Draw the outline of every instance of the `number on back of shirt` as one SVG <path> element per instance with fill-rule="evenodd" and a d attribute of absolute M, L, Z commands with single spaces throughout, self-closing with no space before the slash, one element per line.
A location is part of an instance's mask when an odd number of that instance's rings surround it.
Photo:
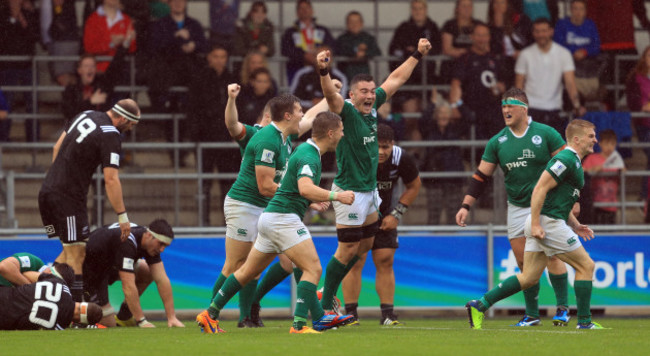
<path fill-rule="evenodd" d="M 42 281 L 36 283 L 34 301 L 31 312 L 29 316 L 29 321 L 48 329 L 53 328 L 56 322 L 58 314 L 58 305 L 56 304 L 61 298 L 62 288 L 62 284 L 56 284 L 56 287 L 51 281 Z M 49 318 L 45 319 L 38 316 L 39 312 L 43 315 L 47 315 L 49 310 Z"/>
<path fill-rule="evenodd" d="M 76 128 L 79 133 L 79 137 L 76 140 L 77 143 L 81 143 L 85 138 L 97 128 L 97 125 L 89 118 L 85 115 L 80 115 L 70 127 L 71 128 L 67 131 L 68 135 L 72 130 Z"/>

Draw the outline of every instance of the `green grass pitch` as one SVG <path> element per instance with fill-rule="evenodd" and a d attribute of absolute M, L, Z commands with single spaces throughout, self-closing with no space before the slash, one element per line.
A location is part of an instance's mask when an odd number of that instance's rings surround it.
<path fill-rule="evenodd" d="M 2 354 L 14 356 L 21 355 L 149 355 L 299 355 L 468 355 L 646 355 L 650 354 L 650 319 L 624 319 L 602 318 L 597 320 L 609 330 L 575 330 L 575 320 L 567 327 L 554 327 L 549 320 L 544 320 L 544 326 L 525 328 L 509 327 L 516 319 L 485 319 L 483 330 L 470 330 L 466 319 L 406 319 L 403 327 L 381 327 L 375 319 L 363 319 L 360 326 L 349 326 L 315 335 L 293 335 L 288 333 L 292 322 L 288 320 L 268 320 L 264 329 L 238 329 L 235 321 L 223 321 L 221 326 L 228 333 L 215 335 L 201 334 L 195 322 L 185 320 L 186 328 L 168 329 L 165 322 L 156 322 L 157 329 L 119 328 L 103 330 L 29 331 L 0 331 L 0 348 Z"/>

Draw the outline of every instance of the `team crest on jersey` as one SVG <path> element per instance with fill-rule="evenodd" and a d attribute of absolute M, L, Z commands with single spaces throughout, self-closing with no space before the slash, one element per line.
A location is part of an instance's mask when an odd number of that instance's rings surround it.
<path fill-rule="evenodd" d="M 505 135 L 500 137 L 499 136 L 498 141 L 499 143 L 503 143 L 508 140 L 508 137 Z"/>
<path fill-rule="evenodd" d="M 532 143 L 536 145 L 540 145 L 542 143 L 542 139 L 541 136 L 537 135 L 534 135 L 532 138 Z"/>
<path fill-rule="evenodd" d="M 272 151 L 267 149 L 263 149 L 262 155 L 261 157 L 261 161 L 267 163 L 273 163 L 275 153 Z"/>

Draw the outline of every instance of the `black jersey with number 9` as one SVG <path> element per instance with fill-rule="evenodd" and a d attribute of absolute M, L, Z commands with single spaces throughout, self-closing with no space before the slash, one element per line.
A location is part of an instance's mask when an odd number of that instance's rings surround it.
<path fill-rule="evenodd" d="M 113 124 L 110 117 L 105 112 L 91 111 L 85 111 L 72 120 L 66 127 L 66 135 L 61 145 L 58 155 L 49 170 L 41 189 L 42 192 L 54 192 L 63 193 L 74 201 L 83 202 L 84 207 L 92 177 L 97 166 L 119 168 L 119 163 L 121 150 L 120 133 Z"/>

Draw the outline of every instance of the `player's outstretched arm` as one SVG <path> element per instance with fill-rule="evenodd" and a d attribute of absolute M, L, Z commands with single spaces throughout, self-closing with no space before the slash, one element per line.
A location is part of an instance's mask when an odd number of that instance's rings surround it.
<path fill-rule="evenodd" d="M 320 79 L 322 91 L 324 96 L 327 101 L 330 111 L 340 115 L 344 104 L 344 99 L 337 90 L 329 74 L 329 63 L 331 63 L 331 54 L 329 50 L 318 52 L 317 58 L 317 62 L 320 73 Z"/>
<path fill-rule="evenodd" d="M 299 136 L 301 136 L 307 132 L 312 128 L 313 121 L 318 114 L 325 111 L 329 110 L 327 99 L 323 98 L 320 102 L 310 108 L 304 115 L 302 119 L 299 124 Z M 342 83 L 337 79 L 333 79 L 331 80 L 339 93 L 342 87 Z"/>
<path fill-rule="evenodd" d="M 309 200 L 314 202 L 337 201 L 349 205 L 353 203 L 355 197 L 353 191 L 335 192 L 326 190 L 315 185 L 311 179 L 311 178 L 305 176 L 298 179 L 298 188 L 301 196 Z"/>
<path fill-rule="evenodd" d="M 126 302 L 131 312 L 139 327 L 156 327 L 147 321 L 146 320 L 140 304 L 140 299 L 135 280 L 135 273 L 119 271 L 119 277 L 122 284 L 122 287 Z"/>
<path fill-rule="evenodd" d="M 386 101 L 409 79 L 413 71 L 418 64 L 422 56 L 426 55 L 431 48 L 430 42 L 425 38 L 419 39 L 417 51 L 403 62 L 400 66 L 393 71 L 380 87 L 385 91 L 387 96 Z"/>
<path fill-rule="evenodd" d="M 244 127 L 238 120 L 238 114 L 236 106 L 236 99 L 239 94 L 241 89 L 240 85 L 234 83 L 228 85 L 227 90 L 228 94 L 228 98 L 226 107 L 225 112 L 225 124 L 228 130 L 231 137 L 236 138 L 240 135 Z"/>
<path fill-rule="evenodd" d="M 130 233 L 130 223 L 126 214 L 126 210 L 123 199 L 121 183 L 119 179 L 118 169 L 111 167 L 105 167 L 103 170 L 106 190 L 106 194 L 114 210 L 118 216 L 118 220 L 121 232 L 121 241 L 124 242 L 128 237 Z"/>
<path fill-rule="evenodd" d="M 183 323 L 178 320 L 175 313 L 172 288 L 170 281 L 166 273 L 163 262 L 153 264 L 149 265 L 150 270 L 152 277 L 155 282 L 164 307 L 168 322 L 168 327 L 186 327 Z"/>
<path fill-rule="evenodd" d="M 8 281 L 17 286 L 31 283 L 29 279 L 20 272 L 20 263 L 18 259 L 12 256 L 0 261 L 0 275 Z"/>
<path fill-rule="evenodd" d="M 553 177 L 547 171 L 543 171 L 533 191 L 531 198 L 531 232 L 532 236 L 539 239 L 543 239 L 545 237 L 545 233 L 542 227 L 541 228 L 540 218 L 542 207 L 546 197 L 549 191 L 557 186 L 557 183 Z"/>
<path fill-rule="evenodd" d="M 481 161 L 477 170 L 470 179 L 470 182 L 467 194 L 463 199 L 459 210 L 456 215 L 456 224 L 464 228 L 466 226 L 466 222 L 469 211 L 475 202 L 485 189 L 488 182 L 487 178 L 491 177 L 493 175 L 496 168 L 496 164 L 481 160 Z"/>

